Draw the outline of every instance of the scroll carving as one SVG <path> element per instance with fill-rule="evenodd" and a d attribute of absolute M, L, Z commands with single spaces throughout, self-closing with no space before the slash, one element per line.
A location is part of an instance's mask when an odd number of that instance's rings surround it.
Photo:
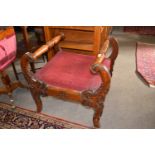
<path fill-rule="evenodd" d="M 100 87 L 94 92 L 93 90 L 89 90 L 82 92 L 82 105 L 86 106 L 87 107 L 92 107 L 94 110 L 94 115 L 93 120 L 95 127 L 99 127 L 100 125 L 99 126 L 99 121 L 103 111 L 104 106 L 104 102 L 106 95 L 108 92 L 110 87 L 110 83 L 109 82 L 106 86 L 102 83 Z"/>

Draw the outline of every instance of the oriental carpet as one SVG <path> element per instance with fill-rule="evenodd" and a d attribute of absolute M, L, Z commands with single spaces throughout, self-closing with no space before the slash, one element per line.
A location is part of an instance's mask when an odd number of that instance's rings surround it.
<path fill-rule="evenodd" d="M 136 58 L 136 63 L 137 71 L 150 87 L 155 87 L 155 44 L 151 44 L 139 42 L 137 43 Z"/>
<path fill-rule="evenodd" d="M 153 35 L 154 37 L 155 33 L 155 26 L 125 26 L 124 28 L 124 32 L 135 33 L 135 34 L 144 35 Z"/>
<path fill-rule="evenodd" d="M 0 128 L 3 129 L 81 129 L 88 128 L 88 127 L 75 123 L 70 122 L 62 119 L 51 116 L 46 115 L 44 114 L 38 113 L 28 110 L 18 107 L 13 108 L 13 106 L 9 104 L 5 103 L 0 103 Z"/>

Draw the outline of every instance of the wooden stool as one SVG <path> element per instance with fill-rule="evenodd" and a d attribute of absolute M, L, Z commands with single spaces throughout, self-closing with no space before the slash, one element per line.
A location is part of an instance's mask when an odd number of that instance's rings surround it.
<path fill-rule="evenodd" d="M 73 30 L 78 31 L 73 37 L 73 31 L 66 32 L 66 41 L 64 40 L 65 36 L 62 34 L 56 36 L 50 40 L 44 45 L 42 46 L 33 53 L 29 53 L 24 54 L 21 60 L 21 66 L 24 76 L 28 83 L 31 94 L 36 104 L 37 108 L 37 112 L 41 112 L 42 108 L 42 103 L 41 96 L 52 96 L 62 100 L 66 100 L 75 102 L 87 107 L 94 109 L 93 122 L 95 128 L 100 127 L 100 118 L 102 114 L 104 106 L 104 101 L 108 92 L 110 88 L 111 79 L 113 70 L 114 63 L 118 54 L 118 45 L 117 41 L 113 38 L 109 36 L 109 27 L 66 27 L 65 29 Z M 45 53 L 52 52 L 48 54 L 50 60 L 43 67 L 34 74 L 30 71 L 28 66 L 29 62 L 34 62 Z M 89 32 L 93 42 L 88 42 L 89 40 L 84 40 L 84 36 Z M 107 57 L 106 54 L 110 46 L 112 50 L 110 56 Z M 45 27 L 46 36 L 50 37 L 49 33 L 49 28 Z M 76 52 L 80 49 L 79 53 Z"/>

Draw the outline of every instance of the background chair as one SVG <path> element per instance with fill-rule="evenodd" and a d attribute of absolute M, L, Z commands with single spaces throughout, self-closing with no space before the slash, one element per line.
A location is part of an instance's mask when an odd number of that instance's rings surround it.
<path fill-rule="evenodd" d="M 1 26 L 0 31 L 0 71 L 2 83 L 3 83 L 5 87 L 1 88 L 0 89 L 0 94 L 8 94 L 10 98 L 10 101 L 13 102 L 12 95 L 12 91 L 18 87 L 23 87 L 23 86 L 19 81 L 15 82 L 11 82 L 11 81 L 8 75 L 5 71 L 7 67 L 11 64 L 12 64 L 16 57 L 16 38 L 15 33 L 13 27 L 8 27 L 2 28 Z M 14 65 L 13 64 L 13 68 L 16 73 L 16 69 Z M 17 76 L 16 78 L 18 79 Z"/>
<path fill-rule="evenodd" d="M 33 52 L 38 48 L 45 43 L 44 34 L 43 27 L 39 26 L 20 26 L 20 27 L 22 31 L 24 43 L 26 51 L 27 52 Z M 34 31 L 35 37 L 37 41 L 35 44 L 31 42 L 33 41 L 31 40 L 30 39 L 30 30 L 33 31 Z M 31 69 L 35 74 L 36 67 L 35 69 L 35 64 L 31 62 L 30 63 Z M 45 58 L 47 61 L 47 54 L 44 54 L 42 57 L 42 58 L 44 61 L 45 63 Z"/>
<path fill-rule="evenodd" d="M 22 57 L 21 62 L 21 66 L 25 77 L 29 85 L 30 90 L 33 98 L 37 106 L 37 112 L 41 112 L 42 108 L 42 102 L 40 96 L 53 96 L 60 99 L 72 101 L 80 103 L 85 106 L 93 108 L 94 110 L 93 122 L 95 127 L 99 127 L 100 125 L 99 121 L 103 110 L 105 97 L 110 87 L 110 83 L 114 64 L 114 62 L 118 54 L 118 45 L 115 39 L 108 37 L 109 31 L 100 31 L 104 29 L 104 26 L 101 30 L 100 27 L 98 32 L 107 34 L 104 34 L 103 42 L 97 37 L 91 45 L 102 43 L 102 45 L 98 45 L 99 50 L 93 51 L 93 48 L 91 48 L 92 52 L 90 54 L 89 50 L 85 55 L 81 50 L 83 47 L 83 42 L 80 48 L 80 41 L 78 44 L 79 53 L 75 52 L 73 52 L 59 48 L 59 42 L 64 39 L 64 35 L 62 34 L 55 37 L 37 50 L 33 53 L 27 53 Z M 36 60 L 43 54 L 52 50 L 52 57 L 46 65 L 39 70 L 33 75 L 28 68 L 28 63 Z M 106 59 L 106 52 L 111 45 L 112 47 L 112 52 L 110 56 Z M 88 50 L 84 49 L 85 53 Z M 68 47 L 74 48 L 70 46 L 72 43 Z M 73 43 L 76 48 L 75 43 Z M 76 29 L 76 27 L 73 28 Z"/>

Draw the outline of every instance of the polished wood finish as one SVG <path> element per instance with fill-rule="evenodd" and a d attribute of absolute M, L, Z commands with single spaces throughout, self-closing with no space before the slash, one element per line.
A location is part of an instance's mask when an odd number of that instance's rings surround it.
<path fill-rule="evenodd" d="M 65 35 L 61 34 L 48 41 L 45 45 L 41 46 L 38 50 L 33 53 L 27 53 L 22 57 L 21 62 L 21 67 L 24 74 L 25 78 L 27 81 L 33 98 L 36 104 L 37 108 L 37 112 L 41 112 L 42 108 L 42 102 L 40 96 L 53 96 L 60 99 L 65 100 L 73 101 L 94 109 L 94 113 L 93 120 L 94 126 L 98 128 L 100 125 L 99 121 L 103 111 L 104 105 L 104 101 L 110 87 L 110 84 L 113 67 L 116 58 L 118 54 L 118 46 L 117 41 L 113 38 L 109 38 L 107 37 L 100 49 L 96 55 L 96 60 L 92 66 L 90 70 L 91 70 L 93 74 L 99 74 L 102 80 L 102 82 L 100 86 L 97 90 L 85 90 L 81 92 L 79 91 L 69 89 L 54 87 L 56 86 L 50 86 L 43 82 L 36 79 L 28 68 L 28 63 L 34 61 L 44 53 L 49 51 L 50 50 L 56 52 L 60 49 L 59 45 L 61 40 L 62 42 L 64 38 L 64 36 Z M 105 55 L 110 45 L 111 47 L 112 45 L 112 52 L 109 58 L 112 62 L 112 65 L 110 70 L 105 66 L 102 63 L 105 57 Z M 45 27 L 46 31 L 46 39 L 49 34 L 47 31 L 49 31 L 49 27 Z M 85 27 L 81 30 L 85 31 Z M 98 48 L 95 45 L 96 49 Z M 93 53 L 92 51 L 93 55 L 96 51 Z"/>

